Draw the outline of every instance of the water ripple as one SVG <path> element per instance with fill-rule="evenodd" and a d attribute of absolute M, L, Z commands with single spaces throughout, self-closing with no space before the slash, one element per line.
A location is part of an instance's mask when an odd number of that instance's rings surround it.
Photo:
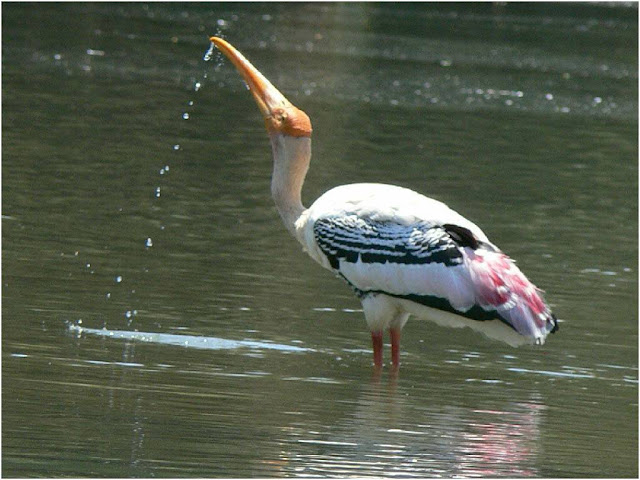
<path fill-rule="evenodd" d="M 254 350 L 275 350 L 287 353 L 313 352 L 313 349 L 298 346 L 254 340 L 234 340 L 215 337 L 211 337 L 188 335 L 182 335 L 150 332 L 128 331 L 87 328 L 71 323 L 68 327 L 69 331 L 78 336 L 86 334 L 118 339 L 132 340 L 141 342 L 180 346 L 199 349 L 218 350 L 248 348 Z"/>

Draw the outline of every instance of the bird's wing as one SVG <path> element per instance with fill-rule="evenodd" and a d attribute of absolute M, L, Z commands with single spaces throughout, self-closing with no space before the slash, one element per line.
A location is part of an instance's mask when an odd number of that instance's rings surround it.
<path fill-rule="evenodd" d="M 459 247 L 443 226 L 430 225 L 424 222 L 408 225 L 404 225 L 389 221 L 375 221 L 353 214 L 317 219 L 313 227 L 316 241 L 334 269 L 340 270 L 340 260 L 350 263 L 379 264 L 422 265 L 436 263 L 452 266 L 461 264 L 462 256 Z"/>
<path fill-rule="evenodd" d="M 551 313 L 542 300 L 536 288 L 531 284 L 510 259 L 491 244 L 481 241 L 467 228 L 452 224 L 441 225 L 424 222 L 401 224 L 391 221 L 377 221 L 355 214 L 346 214 L 316 218 L 313 228 L 316 243 L 331 265 L 359 294 L 382 293 L 409 300 L 477 320 L 499 319 L 526 336 L 537 336 L 538 330 L 548 330 L 547 321 L 551 322 Z"/>

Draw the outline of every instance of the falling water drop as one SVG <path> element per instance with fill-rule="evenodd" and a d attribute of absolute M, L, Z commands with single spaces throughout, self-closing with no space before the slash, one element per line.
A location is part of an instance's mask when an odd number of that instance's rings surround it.
<path fill-rule="evenodd" d="M 214 43 L 212 41 L 209 48 L 202 59 L 207 62 L 211 60 L 215 47 Z"/>
<path fill-rule="evenodd" d="M 153 243 L 151 238 L 149 236 L 146 240 L 145 245 L 145 247 L 149 248 L 153 246 Z"/>
<path fill-rule="evenodd" d="M 182 114 L 182 117 L 184 120 L 188 120 L 190 117 L 189 113 L 186 112 Z"/>
<path fill-rule="evenodd" d="M 116 284 L 117 283 L 121 283 L 123 281 L 123 277 L 119 275 L 115 277 Z"/>
<path fill-rule="evenodd" d="M 158 198 L 161 196 L 161 189 L 160 187 L 156 187 L 155 192 L 155 197 Z"/>
<path fill-rule="evenodd" d="M 173 144 L 173 150 L 178 150 L 180 149 L 180 145 L 179 144 L 175 144 L 174 146 Z"/>

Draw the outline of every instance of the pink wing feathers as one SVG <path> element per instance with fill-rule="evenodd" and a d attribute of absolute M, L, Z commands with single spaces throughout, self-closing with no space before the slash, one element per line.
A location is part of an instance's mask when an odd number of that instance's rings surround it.
<path fill-rule="evenodd" d="M 557 330 L 557 320 L 541 297 L 541 291 L 529 281 L 511 259 L 499 251 L 491 251 L 480 248 L 476 250 L 465 248 L 466 258 L 466 263 L 475 290 L 477 303 L 485 309 L 490 310 L 495 310 L 521 334 L 534 337 L 539 341 L 543 340 L 547 333 Z"/>

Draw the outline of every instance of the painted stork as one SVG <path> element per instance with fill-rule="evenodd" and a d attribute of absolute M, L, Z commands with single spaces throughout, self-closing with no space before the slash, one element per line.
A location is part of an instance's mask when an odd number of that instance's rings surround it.
<path fill-rule="evenodd" d="M 372 335 L 374 366 L 381 368 L 383 360 L 383 331 L 390 331 L 392 365 L 398 368 L 401 330 L 411 315 L 451 327 L 468 327 L 514 346 L 525 344 L 542 344 L 548 334 L 558 330 L 557 320 L 541 296 L 541 292 L 528 280 L 511 259 L 492 243 L 479 227 L 442 203 L 403 187 L 373 183 L 350 184 L 336 187 L 326 192 L 307 209 L 301 202 L 301 191 L 311 158 L 311 124 L 308 116 L 292 104 L 233 46 L 221 38 L 211 36 L 210 41 L 234 64 L 246 83 L 264 117 L 271 143 L 274 163 L 271 184 L 272 196 L 285 226 L 315 261 L 344 279 L 353 289 L 361 301 L 365 317 Z"/>

